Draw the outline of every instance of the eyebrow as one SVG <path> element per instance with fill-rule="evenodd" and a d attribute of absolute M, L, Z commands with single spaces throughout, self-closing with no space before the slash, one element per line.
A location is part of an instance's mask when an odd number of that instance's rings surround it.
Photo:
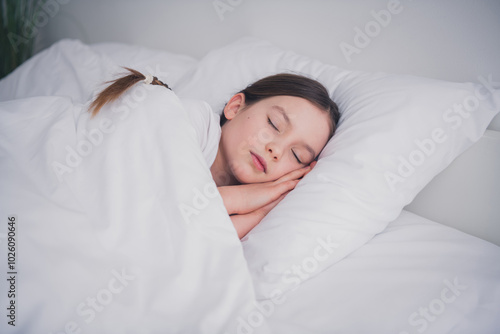
<path fill-rule="evenodd" d="M 276 105 L 274 105 L 271 107 L 281 113 L 285 120 L 288 125 L 291 126 L 291 122 L 288 116 L 288 115 L 283 107 Z M 316 157 L 316 154 L 312 148 L 306 143 L 304 143 L 304 145 L 306 149 L 311 154 L 313 161 Z"/>

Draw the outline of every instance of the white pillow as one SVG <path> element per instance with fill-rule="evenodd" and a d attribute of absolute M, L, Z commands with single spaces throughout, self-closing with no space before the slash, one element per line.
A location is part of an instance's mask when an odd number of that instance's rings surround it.
<path fill-rule="evenodd" d="M 331 66 L 275 47 L 267 42 L 251 38 L 245 38 L 223 48 L 213 51 L 200 61 L 197 67 L 178 83 L 176 91 L 181 96 L 204 99 L 219 113 L 230 96 L 261 77 L 280 72 L 293 72 L 317 79 L 325 85 L 342 113 L 338 131 L 321 154 L 317 165 L 278 206 L 274 209 L 243 240 L 246 258 L 253 277 L 258 299 L 276 297 L 333 264 L 361 246 L 386 227 L 432 178 L 445 168 L 460 154 L 481 137 L 493 117 L 500 109 L 500 90 L 493 87 L 492 78 L 480 78 L 486 85 L 475 83 L 455 83 L 410 76 L 350 71 Z"/>

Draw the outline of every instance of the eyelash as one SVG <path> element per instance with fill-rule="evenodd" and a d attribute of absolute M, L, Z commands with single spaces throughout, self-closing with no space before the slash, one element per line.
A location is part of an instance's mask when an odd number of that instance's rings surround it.
<path fill-rule="evenodd" d="M 298 157 L 292 149 L 292 152 L 294 156 L 299 164 L 303 164 L 302 163 L 299 159 Z"/>
<path fill-rule="evenodd" d="M 268 122 L 275 130 L 279 132 L 278 128 L 273 124 L 269 117 L 268 118 Z"/>
<path fill-rule="evenodd" d="M 268 122 L 275 130 L 279 132 L 278 128 L 273 124 L 269 117 L 268 118 Z M 299 164 L 303 164 L 302 163 L 298 157 L 292 149 L 292 153 Z"/>

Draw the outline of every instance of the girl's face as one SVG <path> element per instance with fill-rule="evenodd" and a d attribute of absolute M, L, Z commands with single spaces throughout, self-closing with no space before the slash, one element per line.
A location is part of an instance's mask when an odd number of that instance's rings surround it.
<path fill-rule="evenodd" d="M 240 93 L 233 96 L 224 109 L 224 114 L 228 120 L 222 128 L 222 132 L 217 160 L 223 165 L 231 183 L 254 183 L 272 181 L 292 171 L 310 164 L 321 151 L 328 141 L 330 132 L 330 120 L 328 114 L 305 99 L 291 96 L 276 96 L 265 99 L 245 108 L 244 94 Z"/>

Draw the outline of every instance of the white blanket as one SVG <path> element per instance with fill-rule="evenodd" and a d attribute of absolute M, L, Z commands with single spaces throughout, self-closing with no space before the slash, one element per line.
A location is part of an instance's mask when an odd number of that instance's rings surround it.
<path fill-rule="evenodd" d="M 75 104 L 67 97 L 35 97 L 0 102 L 0 168 L 1 270 L 11 281 L 2 280 L 0 292 L 2 309 L 1 333 L 213 333 L 236 332 L 240 323 L 254 308 L 254 293 L 239 239 L 226 212 L 198 143 L 182 102 L 167 88 L 142 84 L 137 85 L 120 100 L 102 109 L 97 117 L 90 119 L 85 105 Z M 14 247 L 8 252 L 12 261 L 8 262 L 7 245 Z M 9 234 L 9 218 L 15 221 Z M 258 328 L 266 329 L 262 322 Z"/>

